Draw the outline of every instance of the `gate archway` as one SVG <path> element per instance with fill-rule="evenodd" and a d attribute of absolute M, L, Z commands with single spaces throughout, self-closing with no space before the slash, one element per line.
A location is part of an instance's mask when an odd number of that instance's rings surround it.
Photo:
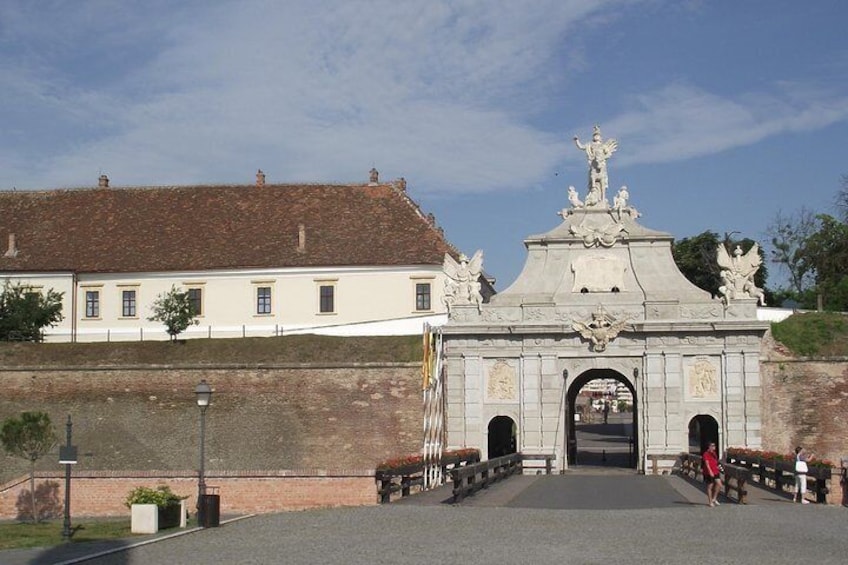
<path fill-rule="evenodd" d="M 489 422 L 488 429 L 488 459 L 511 454 L 516 452 L 516 426 L 512 418 L 505 416 L 496 416 Z"/>
<path fill-rule="evenodd" d="M 574 380 L 568 388 L 566 401 L 568 430 L 567 435 L 567 458 L 569 466 L 590 465 L 599 465 L 611 467 L 636 468 L 638 457 L 638 421 L 636 392 L 632 384 L 621 374 L 611 369 L 592 369 L 583 373 Z M 595 380 L 613 380 L 626 386 L 632 398 L 631 413 L 610 410 L 615 415 L 611 418 L 603 409 L 596 411 L 592 404 L 585 401 L 589 396 L 580 394 L 586 385 Z M 610 408 L 609 402 L 614 402 L 616 398 L 607 396 L 600 399 Z"/>

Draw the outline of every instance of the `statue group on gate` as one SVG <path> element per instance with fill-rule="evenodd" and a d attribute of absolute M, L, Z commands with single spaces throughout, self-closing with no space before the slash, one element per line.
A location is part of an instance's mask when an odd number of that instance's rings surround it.
<path fill-rule="evenodd" d="M 723 244 L 719 244 L 717 250 L 717 263 L 721 269 L 720 276 L 722 283 L 718 290 L 726 306 L 732 300 L 744 298 L 756 298 L 761 306 L 765 306 L 765 298 L 764 291 L 755 285 L 754 276 L 762 263 L 762 259 L 759 254 L 759 246 L 755 243 L 744 255 L 741 248 L 738 244 L 734 249 L 732 258 Z"/>
<path fill-rule="evenodd" d="M 446 275 L 443 301 L 449 314 L 453 305 L 465 305 L 476 304 L 479 312 L 481 309 L 482 301 L 480 277 L 482 272 L 483 255 L 482 250 L 477 250 L 470 260 L 464 254 L 460 254 L 458 263 L 450 254 L 445 254 L 443 269 Z"/>
<path fill-rule="evenodd" d="M 618 142 L 614 139 L 603 140 L 599 126 L 594 125 L 592 141 L 586 144 L 581 143 L 578 136 L 573 136 L 574 143 L 586 155 L 588 167 L 587 195 L 582 201 L 577 191 L 572 185 L 568 189 L 568 199 L 573 209 L 590 208 L 610 209 L 610 205 L 607 196 L 609 185 L 607 169 L 607 162 L 618 148 Z M 639 216 L 638 212 L 629 204 L 629 192 L 626 186 L 622 186 L 614 197 L 611 209 L 615 212 L 619 220 L 624 213 L 628 214 L 635 218 Z M 567 215 L 570 211 L 564 210 L 559 214 Z"/>
<path fill-rule="evenodd" d="M 594 126 L 592 141 L 584 145 L 579 140 L 577 136 L 573 138 L 575 145 L 581 150 L 585 152 L 588 164 L 588 192 L 583 205 L 591 207 L 606 201 L 606 195 L 608 187 L 607 161 L 617 149 L 617 141 L 613 139 L 602 141 L 600 126 Z"/>

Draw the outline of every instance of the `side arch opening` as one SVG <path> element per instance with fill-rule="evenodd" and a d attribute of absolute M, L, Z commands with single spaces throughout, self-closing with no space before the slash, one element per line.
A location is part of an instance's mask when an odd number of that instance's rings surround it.
<path fill-rule="evenodd" d="M 516 452 L 516 437 L 517 433 L 516 425 L 512 418 L 505 416 L 496 416 L 488 423 L 488 459 L 511 454 Z"/>
<path fill-rule="evenodd" d="M 699 454 L 706 450 L 709 443 L 714 442 L 717 446 L 721 446 L 719 434 L 719 425 L 715 418 L 709 415 L 700 414 L 693 417 L 689 422 L 688 428 L 689 448 L 689 452 Z"/>

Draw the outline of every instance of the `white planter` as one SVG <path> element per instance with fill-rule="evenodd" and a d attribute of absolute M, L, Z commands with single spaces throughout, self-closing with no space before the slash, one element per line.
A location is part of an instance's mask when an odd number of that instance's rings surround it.
<path fill-rule="evenodd" d="M 131 507 L 131 532 L 141 534 L 153 534 L 157 533 L 159 528 L 158 516 L 158 506 L 154 504 L 133 504 Z"/>

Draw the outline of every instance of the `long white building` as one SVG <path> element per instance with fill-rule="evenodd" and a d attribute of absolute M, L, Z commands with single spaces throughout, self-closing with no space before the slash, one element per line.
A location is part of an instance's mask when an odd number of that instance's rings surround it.
<path fill-rule="evenodd" d="M 405 180 L 379 184 L 375 170 L 368 184 L 267 184 L 260 170 L 255 184 L 240 186 L 200 186 L 115 188 L 102 176 L 98 188 L 0 193 L 0 240 L 8 243 L 0 252 L 0 282 L 20 283 L 40 292 L 51 288 L 63 293 L 63 322 L 45 332 L 47 341 L 86 341 L 166 339 L 163 324 L 148 320 L 155 298 L 175 286 L 188 291 L 198 313 L 198 322 L 183 337 L 269 336 L 296 333 L 380 335 L 420 333 L 423 323 L 439 324 L 446 319 L 444 301 L 444 254 L 459 256 L 430 216 L 425 215 L 407 194 Z"/>

